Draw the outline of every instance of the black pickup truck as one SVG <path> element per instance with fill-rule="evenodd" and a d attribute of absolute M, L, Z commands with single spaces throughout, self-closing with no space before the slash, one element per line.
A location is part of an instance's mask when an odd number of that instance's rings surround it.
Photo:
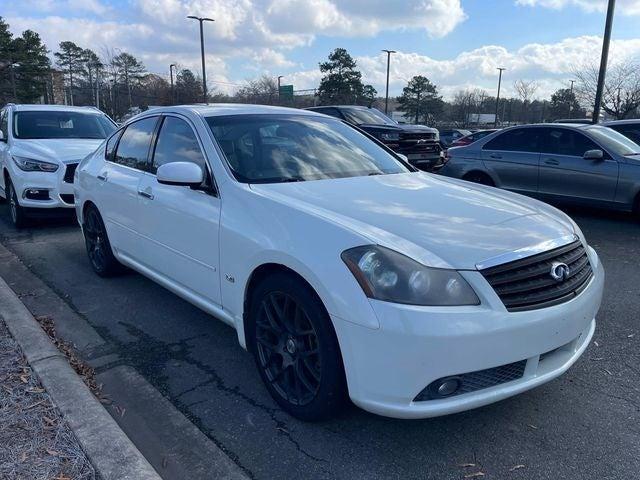
<path fill-rule="evenodd" d="M 397 153 L 406 156 L 410 164 L 421 170 L 430 171 L 442 164 L 443 158 L 442 150 L 439 141 L 438 130 L 420 125 L 399 124 L 375 108 L 359 106 L 319 106 L 306 108 L 310 110 L 339 118 L 353 124 L 382 142 Z"/>

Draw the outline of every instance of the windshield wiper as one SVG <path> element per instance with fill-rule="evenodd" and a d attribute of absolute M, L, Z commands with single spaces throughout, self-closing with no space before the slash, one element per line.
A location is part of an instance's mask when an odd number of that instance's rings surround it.
<path fill-rule="evenodd" d="M 259 179 L 255 179 L 248 182 L 253 183 L 259 184 L 266 183 L 284 183 L 301 182 L 306 181 L 303 177 L 294 176 L 292 177 L 275 177 Z"/>
<path fill-rule="evenodd" d="M 386 174 L 383 172 L 371 172 L 367 175 L 369 176 L 373 176 L 382 175 Z"/>

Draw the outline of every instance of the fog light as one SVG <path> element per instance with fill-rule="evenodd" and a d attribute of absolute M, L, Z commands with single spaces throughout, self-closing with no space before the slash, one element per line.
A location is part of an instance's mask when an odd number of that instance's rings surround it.
<path fill-rule="evenodd" d="M 49 191 L 46 189 L 26 189 L 23 193 L 23 198 L 31 200 L 50 200 Z"/>
<path fill-rule="evenodd" d="M 453 394 L 457 391 L 460 386 L 460 380 L 456 377 L 448 378 L 441 380 L 437 389 L 437 394 L 443 397 L 448 396 Z"/>

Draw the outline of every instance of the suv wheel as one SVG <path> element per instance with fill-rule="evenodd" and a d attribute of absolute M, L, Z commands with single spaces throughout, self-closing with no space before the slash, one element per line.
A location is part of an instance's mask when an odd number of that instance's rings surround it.
<path fill-rule="evenodd" d="M 338 414 L 346 403 L 347 392 L 341 354 L 333 326 L 324 306 L 313 290 L 294 276 L 283 273 L 276 273 L 265 279 L 255 290 L 250 301 L 247 337 L 250 350 L 253 354 L 261 377 L 272 397 L 288 413 L 301 420 L 314 421 L 330 418 Z"/>
<path fill-rule="evenodd" d="M 92 267 L 96 274 L 102 277 L 107 277 L 115 275 L 122 271 L 122 266 L 118 261 L 113 254 L 104 223 L 96 207 L 90 206 L 85 211 L 83 225 L 83 232 L 88 256 Z"/>
<path fill-rule="evenodd" d="M 26 226 L 27 222 L 27 216 L 25 212 L 24 207 L 20 206 L 15 189 L 10 179 L 8 179 L 7 184 L 7 197 L 9 204 L 9 209 L 11 220 L 16 228 L 22 228 Z"/>

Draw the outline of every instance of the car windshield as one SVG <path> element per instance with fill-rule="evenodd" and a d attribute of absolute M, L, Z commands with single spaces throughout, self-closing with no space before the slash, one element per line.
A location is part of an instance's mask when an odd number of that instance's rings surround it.
<path fill-rule="evenodd" d="M 115 124 L 104 115 L 96 113 L 91 113 L 56 111 L 20 111 L 15 113 L 14 130 L 14 137 L 22 139 L 104 139 L 116 129 Z"/>
<path fill-rule="evenodd" d="M 602 145 L 605 149 L 618 155 L 628 156 L 629 155 L 640 154 L 640 146 L 627 137 L 618 132 L 607 127 L 597 126 L 586 127 L 585 129 L 592 137 Z"/>
<path fill-rule="evenodd" d="M 291 114 L 256 114 L 206 117 L 206 121 L 222 150 L 231 169 L 238 180 L 245 183 L 274 183 L 410 172 L 409 168 L 395 158 L 392 154 L 351 127 L 335 119 L 318 116 Z"/>
<path fill-rule="evenodd" d="M 388 117 L 378 110 L 374 108 L 363 109 L 355 108 L 342 108 L 341 110 L 346 119 L 350 122 L 357 125 L 365 124 L 380 125 L 397 125 L 397 122 Z"/>

